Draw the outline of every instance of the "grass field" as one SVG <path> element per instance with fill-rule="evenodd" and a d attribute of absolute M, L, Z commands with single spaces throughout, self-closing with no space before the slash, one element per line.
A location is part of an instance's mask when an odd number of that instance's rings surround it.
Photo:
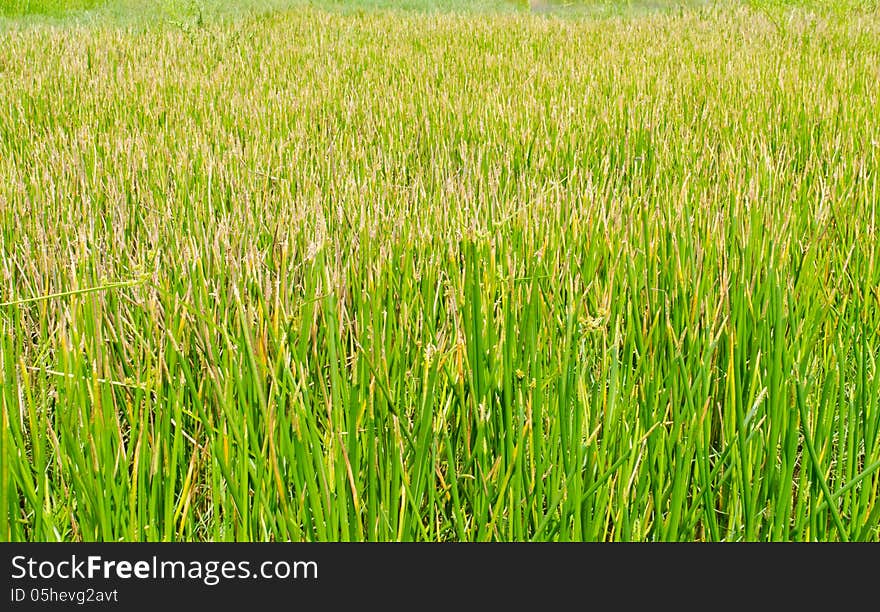
<path fill-rule="evenodd" d="M 0 540 L 880 540 L 880 271 L 877 208 L 880 195 L 880 15 L 871 4 L 647 3 L 568 5 L 532 14 L 526 4 L 282 2 L 182 3 L 4 0 L 0 46 Z"/>

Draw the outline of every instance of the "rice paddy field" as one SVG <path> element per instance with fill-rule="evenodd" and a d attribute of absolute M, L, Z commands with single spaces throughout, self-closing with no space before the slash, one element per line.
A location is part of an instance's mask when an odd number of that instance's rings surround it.
<path fill-rule="evenodd" d="M 417 540 L 835 541 L 880 539 L 880 218 L 880 12 L 871 3 L 643 2 L 567 3 L 320 1 L 0 0 L 0 541 Z"/>

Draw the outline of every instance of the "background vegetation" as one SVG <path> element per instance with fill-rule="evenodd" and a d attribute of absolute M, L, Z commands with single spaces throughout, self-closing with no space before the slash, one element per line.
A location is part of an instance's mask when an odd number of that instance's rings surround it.
<path fill-rule="evenodd" d="M 7 540 L 878 540 L 880 517 L 880 335 L 877 211 L 880 146 L 880 18 L 867 6 L 709 5 L 606 15 L 506 12 L 328 10 L 300 5 L 284 11 L 174 8 L 121 22 L 110 8 L 72 3 L 46 17 L 6 20 L 0 45 L 0 538 Z"/>

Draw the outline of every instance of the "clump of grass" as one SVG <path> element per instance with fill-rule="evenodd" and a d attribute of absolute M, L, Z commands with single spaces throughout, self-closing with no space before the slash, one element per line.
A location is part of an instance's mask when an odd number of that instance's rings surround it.
<path fill-rule="evenodd" d="M 876 220 L 880 147 L 880 23 L 873 14 L 791 14 L 783 31 L 761 10 L 720 9 L 594 21 L 499 15 L 339 14 L 308 10 L 181 29 L 160 23 L 134 32 L 107 26 L 21 30 L 4 33 L 0 101 L 0 539 L 27 540 L 877 540 L 880 521 L 880 336 Z"/>

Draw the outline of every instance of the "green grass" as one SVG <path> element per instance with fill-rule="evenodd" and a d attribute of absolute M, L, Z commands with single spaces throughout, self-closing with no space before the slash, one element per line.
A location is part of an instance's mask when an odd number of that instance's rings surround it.
<path fill-rule="evenodd" d="M 93 9 L 101 5 L 103 0 L 4 0 L 0 7 L 0 14 L 15 16 L 34 14 L 41 15 L 52 15 L 59 16 L 74 11 L 81 11 Z"/>
<path fill-rule="evenodd" d="M 44 24 L 61 25 L 84 24 L 113 24 L 119 26 L 140 26 L 161 23 L 184 23 L 195 20 L 205 24 L 239 19 L 243 17 L 290 11 L 317 10 L 346 14 L 357 14 L 367 12 L 391 12 L 396 13 L 498 15 L 516 13 L 534 13 L 557 18 L 603 17 L 676 11 L 712 6 L 709 0 L 531 0 L 464 0 L 6 0 L 0 7 L 0 27 L 19 28 L 23 25 Z"/>
<path fill-rule="evenodd" d="M 19 26 L 23 23 L 111 23 L 126 25 L 174 21 L 186 15 L 206 21 L 221 20 L 249 15 L 308 9 L 345 13 L 381 12 L 482 14 L 531 13 L 560 18 L 631 16 L 699 10 L 713 10 L 719 7 L 744 6 L 766 11 L 804 10 L 825 13 L 877 12 L 878 0 L 842 0 L 830 3 L 825 0 L 4 0 L 0 5 L 0 26 Z"/>
<path fill-rule="evenodd" d="M 89 27 L 37 24 L 6 28 L 0 39 L 0 540 L 880 540 L 880 274 L 876 212 L 880 155 L 880 17 L 862 8 L 824 12 L 726 5 L 593 19 L 499 13 L 289 10 L 219 19 L 159 19 L 131 28 L 95 19 Z"/>
<path fill-rule="evenodd" d="M 31 22 L 69 23 L 84 22 L 120 23 L 124 25 L 151 23 L 185 15 L 200 15 L 205 20 L 236 18 L 245 15 L 292 10 L 315 9 L 345 13 L 372 11 L 407 12 L 464 12 L 471 13 L 528 11 L 528 3 L 515 0 L 4 0 L 0 5 L 0 17 L 15 18 L 14 25 Z M 558 9 L 572 8 L 566 5 Z"/>

